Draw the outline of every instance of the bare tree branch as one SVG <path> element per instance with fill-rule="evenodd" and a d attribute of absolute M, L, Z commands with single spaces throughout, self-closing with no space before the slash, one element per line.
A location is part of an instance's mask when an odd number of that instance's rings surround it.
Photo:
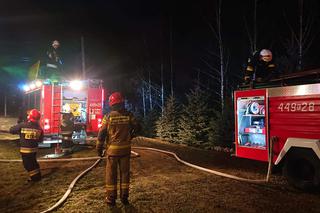
<path fill-rule="evenodd" d="M 206 59 L 201 58 L 201 62 L 202 61 L 212 70 L 218 73 L 220 72 L 217 68 L 213 67 L 210 63 L 205 60 Z"/>
<path fill-rule="evenodd" d="M 290 31 L 293 36 L 294 39 L 298 44 L 299 40 L 297 36 L 290 23 L 289 24 L 285 11 L 284 14 L 284 18 L 288 26 Z"/>
<path fill-rule="evenodd" d="M 214 56 L 218 58 L 220 58 L 220 57 L 219 53 L 217 53 L 213 51 L 208 50 L 210 51 L 208 51 L 209 54 Z"/>
<path fill-rule="evenodd" d="M 253 54 L 254 50 L 254 46 L 253 48 L 254 44 L 253 46 L 252 34 L 251 36 L 248 26 L 247 21 L 245 17 L 246 16 L 243 16 L 243 20 L 244 20 L 245 27 L 248 37 L 250 45 L 250 49 Z"/>
<path fill-rule="evenodd" d="M 217 77 L 213 75 L 198 68 L 194 68 L 194 70 L 195 70 L 206 75 L 215 80 L 219 82 L 220 82 L 220 79 Z"/>

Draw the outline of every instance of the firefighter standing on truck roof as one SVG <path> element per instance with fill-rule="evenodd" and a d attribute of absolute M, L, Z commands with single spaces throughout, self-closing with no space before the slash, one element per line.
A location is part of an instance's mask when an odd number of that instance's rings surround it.
<path fill-rule="evenodd" d="M 41 71 L 45 73 L 43 73 L 41 74 L 44 79 L 48 78 L 52 80 L 53 81 L 57 81 L 60 79 L 62 64 L 63 64 L 59 53 L 60 42 L 58 40 L 54 40 L 46 53 L 47 57 L 47 61 L 46 66 L 44 70 Z"/>
<path fill-rule="evenodd" d="M 115 206 L 115 201 L 117 197 L 117 172 L 118 166 L 120 171 L 120 197 L 121 201 L 124 205 L 128 205 L 129 188 L 130 178 L 129 174 L 130 170 L 131 138 L 140 130 L 140 126 L 133 115 L 125 109 L 123 96 L 118 92 L 114 92 L 109 98 L 109 104 L 111 109 L 110 113 L 104 116 L 101 127 L 98 134 L 98 140 L 96 146 L 99 156 L 102 156 L 104 141 L 106 141 L 106 153 L 107 157 L 106 172 L 106 195 L 107 193 L 106 201 L 109 207 Z"/>
<path fill-rule="evenodd" d="M 20 151 L 23 163 L 24 168 L 28 171 L 30 179 L 28 181 L 41 181 L 41 174 L 39 165 L 36 158 L 38 143 L 43 141 L 43 131 L 39 124 L 39 121 L 41 116 L 40 112 L 35 109 L 33 109 L 28 113 L 27 122 L 23 122 L 16 125 L 10 128 L 10 134 L 20 134 Z"/>
<path fill-rule="evenodd" d="M 276 73 L 275 72 L 275 68 L 276 68 L 271 51 L 267 49 L 263 49 L 259 52 L 257 52 L 253 54 L 253 56 L 248 59 L 247 67 L 246 67 L 244 80 L 246 85 L 252 81 L 255 81 L 259 83 L 264 82 L 266 82 L 272 78 L 274 78 Z"/>

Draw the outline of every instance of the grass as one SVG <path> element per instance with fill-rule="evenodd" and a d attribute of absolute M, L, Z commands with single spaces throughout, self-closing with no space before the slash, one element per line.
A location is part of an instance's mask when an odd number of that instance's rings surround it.
<path fill-rule="evenodd" d="M 184 166 L 167 155 L 149 151 L 135 150 L 140 153 L 141 157 L 131 159 L 131 170 L 130 207 L 123 207 L 118 200 L 115 209 L 108 209 L 104 201 L 105 197 L 105 161 L 103 161 L 78 182 L 67 200 L 56 212 L 160 212 L 250 212 L 297 212 L 319 212 L 320 197 L 316 194 L 303 193 L 280 184 L 250 184 L 212 175 Z M 75 161 L 77 162 L 40 163 L 43 179 L 40 183 L 26 184 L 27 175 L 22 166 L 21 162 L 0 163 L 0 212 L 40 212 L 50 207 L 62 197 L 72 180 L 82 171 L 91 165 L 95 161 Z M 263 167 L 253 165 L 249 166 L 247 161 L 232 159 L 223 164 L 228 159 L 228 155 L 218 153 L 210 151 L 205 151 L 161 143 L 141 141 L 136 145 L 146 145 L 178 152 L 181 157 L 196 162 L 201 163 L 210 167 L 217 167 L 216 163 L 220 163 L 218 167 L 224 167 L 225 171 L 251 175 L 251 177 L 260 176 L 264 173 Z M 4 157 L 17 158 L 13 155 L 17 150 L 15 143 L 0 141 L 0 151 Z M 78 157 L 95 156 L 95 150 L 82 146 L 72 155 Z M 242 167 L 235 172 L 234 164 Z M 240 166 L 244 161 L 246 165 Z"/>
<path fill-rule="evenodd" d="M 18 143 L 18 140 L 0 140 L 0 159 L 16 159 L 20 158 Z"/>

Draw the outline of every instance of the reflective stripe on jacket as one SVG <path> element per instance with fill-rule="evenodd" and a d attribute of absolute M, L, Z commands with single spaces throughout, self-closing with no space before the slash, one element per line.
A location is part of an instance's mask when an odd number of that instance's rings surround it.
<path fill-rule="evenodd" d="M 43 141 L 43 131 L 38 122 L 24 122 L 16 125 L 10 128 L 10 133 L 15 134 L 19 134 L 20 136 L 20 148 L 21 146 L 20 152 L 25 153 L 30 153 L 34 152 L 33 149 L 38 147 L 38 143 Z M 29 149 L 31 150 L 26 150 Z"/>
<path fill-rule="evenodd" d="M 102 122 L 102 126 L 98 134 L 98 142 L 97 146 L 101 148 L 106 140 L 106 154 L 112 156 L 119 156 L 130 155 L 131 149 L 131 141 L 134 131 L 138 129 L 138 124 L 134 116 L 129 112 L 125 110 L 118 111 L 112 111 L 107 115 L 105 115 Z"/>
<path fill-rule="evenodd" d="M 20 147 L 20 153 L 32 153 L 37 152 L 38 148 L 34 148 L 24 147 Z"/>

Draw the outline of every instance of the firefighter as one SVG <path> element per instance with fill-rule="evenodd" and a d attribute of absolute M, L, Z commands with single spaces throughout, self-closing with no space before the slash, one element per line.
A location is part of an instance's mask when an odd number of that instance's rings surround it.
<path fill-rule="evenodd" d="M 53 41 L 51 46 L 47 52 L 47 54 L 49 61 L 48 59 L 48 64 L 51 63 L 49 64 L 57 65 L 62 64 L 60 57 L 58 53 L 58 49 L 60 46 L 60 45 L 59 41 L 55 40 Z"/>
<path fill-rule="evenodd" d="M 267 49 L 263 49 L 259 52 L 255 52 L 252 57 L 249 58 L 245 72 L 245 74 L 244 81 L 246 85 L 252 81 L 255 81 L 259 83 L 266 82 L 275 77 L 276 74 L 275 71 L 276 66 L 273 60 L 272 52 Z"/>
<path fill-rule="evenodd" d="M 56 81 L 60 79 L 60 73 L 61 69 L 62 61 L 59 54 L 59 50 L 60 44 L 58 40 L 54 40 L 51 45 L 51 46 L 47 52 L 47 61 L 45 71 L 44 78 L 48 78 L 52 80 L 52 81 Z"/>
<path fill-rule="evenodd" d="M 62 147 L 65 152 L 70 152 L 73 145 L 72 135 L 75 128 L 74 125 L 74 117 L 72 113 L 70 112 L 68 113 L 63 113 L 60 127 L 61 131 L 62 139 Z"/>
<path fill-rule="evenodd" d="M 39 111 L 33 108 L 28 114 L 27 118 L 27 122 L 23 122 L 16 125 L 10 128 L 10 134 L 20 134 L 20 151 L 24 168 L 28 171 L 30 177 L 28 181 L 32 181 L 36 182 L 41 180 L 41 174 L 39 165 L 36 158 L 38 143 L 43 141 L 43 131 L 39 124 L 39 122 L 41 115 Z"/>
<path fill-rule="evenodd" d="M 103 156 L 102 155 L 105 140 L 106 142 L 106 153 L 107 157 L 106 170 L 106 195 L 107 193 L 106 201 L 108 206 L 111 207 L 115 205 L 115 201 L 117 197 L 117 170 L 119 167 L 120 173 L 120 197 L 121 201 L 124 205 L 128 205 L 130 175 L 129 177 L 130 167 L 131 140 L 138 131 L 140 131 L 140 126 L 133 115 L 124 108 L 124 100 L 120 92 L 114 92 L 109 98 L 109 104 L 111 111 L 110 113 L 105 115 L 102 121 L 102 125 L 98 134 L 98 138 L 96 146 L 99 156 Z"/>

